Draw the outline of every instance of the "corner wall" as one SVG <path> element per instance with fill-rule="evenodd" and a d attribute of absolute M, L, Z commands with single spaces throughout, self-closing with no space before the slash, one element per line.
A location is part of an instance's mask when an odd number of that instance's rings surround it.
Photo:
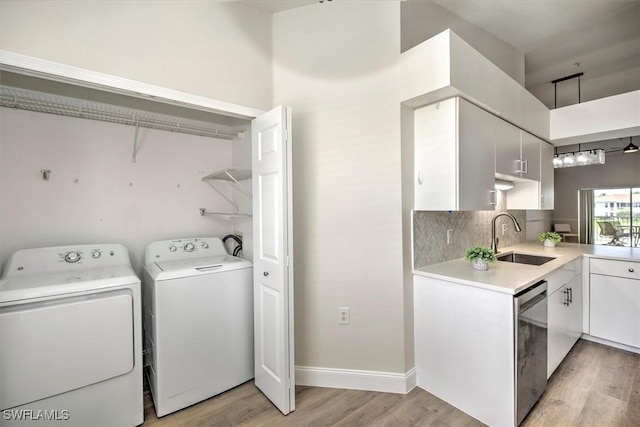
<path fill-rule="evenodd" d="M 401 3 L 401 32 L 402 53 L 443 31 L 449 28 L 469 43 L 473 48 L 477 50 L 523 87 L 525 83 L 525 63 L 524 54 L 512 46 L 474 25 L 466 21 L 444 8 L 429 1 L 407 1 Z"/>
<path fill-rule="evenodd" d="M 274 83 L 276 104 L 290 105 L 293 111 L 294 212 L 296 365 L 326 378 L 332 372 L 352 373 L 367 375 L 385 373 L 387 379 L 403 381 L 407 371 L 414 366 L 405 366 L 405 310 L 402 262 L 401 181 L 400 152 L 400 105 L 397 67 L 400 57 L 400 8 L 397 2 L 336 2 L 329 4 L 308 6 L 274 14 Z M 338 307 L 351 307 L 351 324 L 347 326 L 337 324 Z M 333 386 L 357 389 L 343 381 Z M 315 377 L 314 386 L 322 383 Z M 372 388 L 359 382 L 361 388 Z"/>

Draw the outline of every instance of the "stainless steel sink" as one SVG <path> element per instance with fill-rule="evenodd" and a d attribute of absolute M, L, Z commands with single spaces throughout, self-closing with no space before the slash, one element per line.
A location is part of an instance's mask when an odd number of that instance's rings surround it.
<path fill-rule="evenodd" d="M 533 265 L 539 266 L 544 264 L 555 259 L 554 257 L 549 257 L 537 255 L 526 254 L 514 252 L 509 253 L 501 254 L 497 255 L 498 262 L 499 261 L 524 264 Z"/>

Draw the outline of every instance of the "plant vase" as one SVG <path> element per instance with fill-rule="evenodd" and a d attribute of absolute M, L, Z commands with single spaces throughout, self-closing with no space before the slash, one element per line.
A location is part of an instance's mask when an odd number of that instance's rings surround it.
<path fill-rule="evenodd" d="M 555 247 L 556 245 L 556 243 L 549 239 L 545 239 L 543 244 L 544 244 L 545 247 Z"/>
<path fill-rule="evenodd" d="M 487 271 L 489 266 L 489 265 L 486 259 L 479 258 L 475 258 L 471 263 L 473 269 L 479 271 Z"/>

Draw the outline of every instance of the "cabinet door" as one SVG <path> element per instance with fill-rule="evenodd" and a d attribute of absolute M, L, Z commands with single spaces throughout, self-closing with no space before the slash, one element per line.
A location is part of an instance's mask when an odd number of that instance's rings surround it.
<path fill-rule="evenodd" d="M 542 140 L 524 131 L 521 131 L 521 155 L 522 161 L 521 166 L 522 178 L 525 178 L 533 180 L 540 180 L 540 158 L 541 152 L 540 152 Z"/>
<path fill-rule="evenodd" d="M 553 146 L 545 142 L 541 142 L 540 147 L 540 186 L 541 190 L 540 199 L 540 208 L 544 210 L 554 210 L 554 178 L 553 155 Z"/>
<path fill-rule="evenodd" d="M 548 296 L 548 346 L 547 377 L 550 377 L 566 355 L 566 349 L 565 338 L 569 314 L 567 284 L 552 294 Z"/>
<path fill-rule="evenodd" d="M 549 296 L 548 297 L 548 320 L 547 377 L 550 377 L 555 370 L 566 356 L 580 336 L 582 332 L 582 275 L 578 274 L 568 283 Z"/>
<path fill-rule="evenodd" d="M 640 348 L 640 280 L 594 274 L 590 274 L 590 335 L 616 342 Z"/>
<path fill-rule="evenodd" d="M 494 135 L 496 120 L 495 116 L 460 98 L 459 104 L 458 159 L 458 210 L 494 210 L 496 201 L 495 180 Z"/>
<path fill-rule="evenodd" d="M 495 162 L 496 164 L 495 173 L 505 175 L 517 177 L 521 177 L 521 142 L 520 129 L 503 120 L 496 117 L 492 116 L 495 126 Z"/>
<path fill-rule="evenodd" d="M 583 306 L 582 297 L 582 274 L 579 274 L 567 285 L 569 290 L 569 309 L 567 329 L 567 341 L 568 350 L 570 350 L 582 334 L 582 310 Z"/>
<path fill-rule="evenodd" d="M 457 159 L 456 146 L 457 124 L 457 106 L 456 97 L 414 110 L 414 210 L 457 210 Z"/>

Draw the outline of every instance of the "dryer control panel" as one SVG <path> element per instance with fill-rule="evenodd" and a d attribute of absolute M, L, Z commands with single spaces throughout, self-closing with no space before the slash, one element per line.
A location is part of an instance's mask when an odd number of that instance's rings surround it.
<path fill-rule="evenodd" d="M 178 239 L 154 242 L 147 246 L 145 253 L 145 265 L 159 261 L 167 261 L 221 255 L 228 255 L 221 239 L 216 237 L 206 237 L 204 238 L 194 238 Z"/>
<path fill-rule="evenodd" d="M 85 245 L 63 246 L 20 250 L 11 255 L 5 269 L 5 276 L 11 276 L 25 274 L 31 274 L 52 273 L 66 271 L 77 271 L 101 267 L 124 265 L 130 266 L 130 259 L 127 249 L 121 244 L 97 244 L 95 245 Z"/>

